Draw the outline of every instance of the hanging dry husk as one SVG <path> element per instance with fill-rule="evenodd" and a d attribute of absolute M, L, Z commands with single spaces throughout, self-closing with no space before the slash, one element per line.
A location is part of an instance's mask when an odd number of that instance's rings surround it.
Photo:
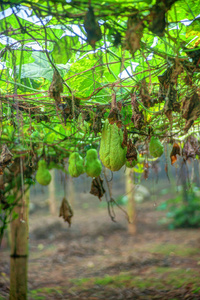
<path fill-rule="evenodd" d="M 94 11 L 92 7 L 93 6 L 89 6 L 88 10 L 85 16 L 84 25 L 85 31 L 86 29 L 87 37 L 87 42 L 94 48 L 97 41 L 101 40 L 102 36 L 101 30 L 99 25 L 95 18 Z"/>
<path fill-rule="evenodd" d="M 64 221 L 68 222 L 69 226 L 71 226 L 71 219 L 73 216 L 73 211 L 69 203 L 65 197 L 64 197 L 61 204 L 60 209 L 59 217 L 63 217 Z"/>
<path fill-rule="evenodd" d="M 137 161 L 138 157 L 138 152 L 134 144 L 130 138 L 127 145 L 127 152 L 126 157 L 130 164 L 134 161 Z"/>
<path fill-rule="evenodd" d="M 193 124 L 196 119 L 200 116 L 200 97 L 195 91 L 194 94 L 190 97 L 188 97 L 186 96 L 183 102 L 182 107 L 182 115 L 185 120 L 186 118 L 186 123 L 184 129 L 185 133 L 187 133 L 190 128 Z"/>
<path fill-rule="evenodd" d="M 181 150 L 179 144 L 175 142 L 173 145 L 173 146 L 170 156 L 171 161 L 171 165 L 173 165 L 177 160 L 177 155 L 181 156 L 179 155 L 181 155 Z"/>
<path fill-rule="evenodd" d="M 105 190 L 103 186 L 103 180 L 99 177 L 101 176 L 94 178 L 92 181 L 90 193 L 98 197 L 101 202 L 101 199 L 103 196 L 105 192 Z"/>
<path fill-rule="evenodd" d="M 54 70 L 54 72 L 52 82 L 49 88 L 48 94 L 50 98 L 53 98 L 55 100 L 57 104 L 61 103 L 61 97 L 60 95 L 63 91 L 63 83 L 62 78 L 57 70 Z"/>
<path fill-rule="evenodd" d="M 126 35 L 125 40 L 125 48 L 133 55 L 137 50 L 141 48 L 141 44 L 140 44 L 142 36 L 143 36 L 143 28 L 144 30 L 143 22 L 138 16 L 136 13 L 135 15 L 131 16 L 128 18 Z"/>

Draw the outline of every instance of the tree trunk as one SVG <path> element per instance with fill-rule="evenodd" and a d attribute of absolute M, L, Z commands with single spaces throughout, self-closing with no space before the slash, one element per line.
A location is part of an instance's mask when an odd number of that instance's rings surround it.
<path fill-rule="evenodd" d="M 27 280 L 28 258 L 28 211 L 29 197 L 30 193 L 28 189 L 24 196 L 24 205 L 23 202 L 23 198 L 21 192 L 16 193 L 17 197 L 21 197 L 14 209 L 14 212 L 18 214 L 18 218 L 11 222 L 11 247 L 10 270 L 10 300 L 27 300 Z M 23 210 L 23 216 L 22 213 L 22 208 Z"/>
<path fill-rule="evenodd" d="M 134 188 L 133 175 L 133 171 L 131 168 L 127 168 L 126 171 L 126 192 L 128 199 L 128 201 L 127 210 L 130 222 L 128 225 L 128 230 L 130 234 L 134 235 L 136 232 L 136 214 L 135 207 L 134 192 L 135 194 Z"/>
<path fill-rule="evenodd" d="M 51 174 L 52 178 L 50 183 L 49 186 L 49 193 L 48 200 L 49 208 L 51 215 L 56 216 L 58 215 L 58 212 L 56 202 L 56 198 L 55 181 L 55 170 L 51 170 Z"/>

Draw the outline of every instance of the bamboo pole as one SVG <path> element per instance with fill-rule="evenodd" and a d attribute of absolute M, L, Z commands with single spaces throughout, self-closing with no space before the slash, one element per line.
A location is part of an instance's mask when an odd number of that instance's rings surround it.
<path fill-rule="evenodd" d="M 134 191 L 133 172 L 134 171 L 130 168 L 126 168 L 126 194 L 128 198 L 127 211 L 129 218 L 130 222 L 128 225 L 128 232 L 132 235 L 134 235 L 136 232 L 136 213 L 135 206 Z"/>
<path fill-rule="evenodd" d="M 51 177 L 52 177 L 51 181 L 49 185 L 49 193 L 48 200 L 49 208 L 51 215 L 56 216 L 57 216 L 58 212 L 57 208 L 56 199 L 55 179 L 55 169 L 54 169 L 52 170 L 51 171 Z"/>
<path fill-rule="evenodd" d="M 28 211 L 30 191 L 28 189 L 23 198 L 21 191 L 16 192 L 17 197 L 21 197 L 18 202 L 13 211 L 18 214 L 18 218 L 11 222 L 11 245 L 10 268 L 10 295 L 9 300 L 27 300 L 27 281 L 28 259 Z"/>
<path fill-rule="evenodd" d="M 70 176 L 68 176 L 67 179 L 67 185 L 68 195 L 68 199 L 73 209 L 74 206 L 75 196 L 75 191 L 73 178 Z"/>

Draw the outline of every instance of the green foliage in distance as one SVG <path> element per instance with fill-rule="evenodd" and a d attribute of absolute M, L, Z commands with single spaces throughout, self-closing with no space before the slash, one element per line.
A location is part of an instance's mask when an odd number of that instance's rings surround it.
<path fill-rule="evenodd" d="M 168 223 L 169 229 L 182 228 L 199 228 L 200 226 L 200 211 L 199 192 L 199 188 L 192 186 L 187 192 L 187 201 L 183 201 L 183 197 L 182 194 L 172 199 L 170 199 L 166 201 L 159 205 L 157 209 L 160 210 L 168 210 L 167 214 L 166 215 L 166 219 L 161 220 L 161 223 Z"/>

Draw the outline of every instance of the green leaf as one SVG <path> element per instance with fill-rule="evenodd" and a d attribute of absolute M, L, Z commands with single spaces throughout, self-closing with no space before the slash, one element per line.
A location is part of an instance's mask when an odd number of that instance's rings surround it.
<path fill-rule="evenodd" d="M 54 58 L 55 63 L 60 64 L 66 64 L 72 56 L 73 52 L 71 49 L 72 48 L 76 48 L 76 46 L 78 42 L 78 38 L 76 35 L 75 37 L 69 36 L 65 36 L 59 40 L 55 45 L 52 53 L 52 57 Z"/>
<path fill-rule="evenodd" d="M 53 143 L 56 137 L 56 134 L 54 132 L 50 132 L 46 134 L 43 140 L 43 142 L 48 144 L 49 142 L 49 144 Z"/>
<path fill-rule="evenodd" d="M 55 126 L 54 129 L 55 130 L 61 133 L 63 139 L 63 134 L 65 136 L 66 135 L 66 131 L 64 127 L 62 127 L 64 126 L 60 124 L 60 125 Z"/>
<path fill-rule="evenodd" d="M 192 36 L 191 35 L 200 37 L 200 18 L 198 18 L 196 19 L 188 26 L 187 25 L 186 32 L 186 37 Z"/>
<path fill-rule="evenodd" d="M 40 52 L 36 52 L 32 54 L 32 57 L 36 60 L 32 63 L 28 64 L 23 64 L 22 67 L 21 76 L 22 80 L 24 78 L 37 79 L 40 77 L 42 77 L 47 79 L 50 81 L 52 80 L 53 76 L 53 69 L 44 53 Z M 19 70 L 19 68 L 17 68 L 17 73 Z"/>

